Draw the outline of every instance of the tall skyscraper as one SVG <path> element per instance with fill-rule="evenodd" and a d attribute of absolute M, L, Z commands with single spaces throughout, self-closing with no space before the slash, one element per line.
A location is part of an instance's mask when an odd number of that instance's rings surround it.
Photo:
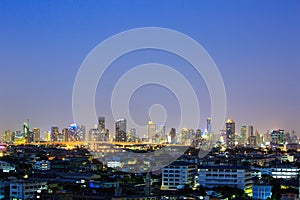
<path fill-rule="evenodd" d="M 175 128 L 171 128 L 171 129 L 169 133 L 169 142 L 171 143 L 175 143 L 176 141 L 175 142 L 176 133 L 176 129 Z"/>
<path fill-rule="evenodd" d="M 228 119 L 226 123 L 226 147 L 229 148 L 233 148 L 235 144 L 234 141 L 235 143 L 235 123 L 232 119 Z"/>
<path fill-rule="evenodd" d="M 15 135 L 13 131 L 7 130 L 6 130 L 3 135 L 3 139 L 5 143 L 9 144 L 14 142 L 14 137 Z"/>
<path fill-rule="evenodd" d="M 248 137 L 254 136 L 254 129 L 252 125 L 251 124 L 248 128 Z"/>
<path fill-rule="evenodd" d="M 69 138 L 68 134 L 69 130 L 68 132 L 69 129 L 68 128 L 64 128 L 62 131 L 62 132 L 63 141 L 66 142 L 70 140 L 68 140 Z"/>
<path fill-rule="evenodd" d="M 54 126 L 52 127 L 51 128 L 51 141 L 54 142 L 58 141 L 59 129 L 58 127 Z"/>
<path fill-rule="evenodd" d="M 119 142 L 123 142 L 127 141 L 127 132 L 126 134 L 127 127 L 127 123 L 126 119 L 120 119 L 116 121 L 115 126 L 115 141 Z"/>
<path fill-rule="evenodd" d="M 23 124 L 23 133 L 25 140 L 27 140 L 29 132 L 29 130 L 30 132 L 28 123 L 29 122 Z"/>
<path fill-rule="evenodd" d="M 247 143 L 247 129 L 246 125 L 242 125 L 241 127 L 239 140 L 239 144 L 242 145 Z"/>
<path fill-rule="evenodd" d="M 40 140 L 40 129 L 38 128 L 34 128 L 33 130 L 33 134 L 34 140 L 33 138 L 34 142 L 40 142 L 41 138 Z"/>
<path fill-rule="evenodd" d="M 212 118 L 207 118 L 207 131 L 208 133 L 212 133 L 211 119 Z"/>
<path fill-rule="evenodd" d="M 98 127 L 100 132 L 104 130 L 105 130 L 105 117 L 99 117 L 98 120 Z"/>
<path fill-rule="evenodd" d="M 156 133 L 156 124 L 155 124 L 150 120 L 147 125 L 147 135 L 149 142 L 151 142 Z"/>

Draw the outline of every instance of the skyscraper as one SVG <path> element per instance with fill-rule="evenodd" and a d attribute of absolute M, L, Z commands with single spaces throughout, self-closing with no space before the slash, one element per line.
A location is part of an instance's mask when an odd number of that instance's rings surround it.
<path fill-rule="evenodd" d="M 126 132 L 127 128 L 127 123 L 126 119 L 120 119 L 116 121 L 115 126 L 115 141 L 119 142 L 123 142 L 127 141 L 127 136 Z"/>
<path fill-rule="evenodd" d="M 242 125 L 240 131 L 239 144 L 242 145 L 246 143 L 247 141 L 247 129 L 246 125 Z"/>
<path fill-rule="evenodd" d="M 98 127 L 100 132 L 104 130 L 105 130 L 105 117 L 99 117 L 98 120 Z"/>
<path fill-rule="evenodd" d="M 33 134 L 34 140 L 33 138 L 34 142 L 40 142 L 40 129 L 38 128 L 34 128 L 33 130 Z"/>
<path fill-rule="evenodd" d="M 151 142 L 153 137 L 155 136 L 156 132 L 156 124 L 155 124 L 150 120 L 149 122 L 148 120 L 147 129 L 147 136 L 149 141 Z"/>
<path fill-rule="evenodd" d="M 228 119 L 226 123 L 226 147 L 229 148 L 233 148 L 235 144 L 234 145 L 235 139 L 235 123 L 232 119 Z"/>
<path fill-rule="evenodd" d="M 285 140 L 284 142 L 284 130 L 272 130 L 271 134 L 272 142 L 273 145 L 284 144 Z"/>
<path fill-rule="evenodd" d="M 51 128 L 51 141 L 53 142 L 54 140 L 54 142 L 58 141 L 59 129 L 58 127 L 54 126 L 52 127 Z"/>
<path fill-rule="evenodd" d="M 254 129 L 252 125 L 251 124 L 248 128 L 248 137 L 254 136 Z"/>
<path fill-rule="evenodd" d="M 211 120 L 211 118 L 207 118 L 207 131 L 208 133 L 212 133 Z"/>
<path fill-rule="evenodd" d="M 23 126 L 23 133 L 25 140 L 27 140 L 29 132 L 29 127 L 28 123 L 24 123 Z"/>
<path fill-rule="evenodd" d="M 175 143 L 176 141 L 175 142 L 176 133 L 176 129 L 175 128 L 171 128 L 171 129 L 169 133 L 169 142 L 171 143 Z"/>

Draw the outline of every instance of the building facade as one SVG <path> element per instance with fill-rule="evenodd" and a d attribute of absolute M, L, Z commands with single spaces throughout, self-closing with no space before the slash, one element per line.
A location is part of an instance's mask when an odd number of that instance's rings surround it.
<path fill-rule="evenodd" d="M 194 164 L 182 161 L 177 161 L 162 169 L 162 183 L 161 188 L 162 190 L 177 189 L 184 186 L 188 186 L 190 187 L 194 186 L 194 179 L 197 173 L 197 166 Z"/>

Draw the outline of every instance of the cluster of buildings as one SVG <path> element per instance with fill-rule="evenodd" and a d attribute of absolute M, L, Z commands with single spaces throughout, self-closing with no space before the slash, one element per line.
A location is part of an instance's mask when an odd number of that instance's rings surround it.
<path fill-rule="evenodd" d="M 24 123 L 22 131 L 5 131 L 0 149 L 0 199 L 112 199 L 116 200 L 131 199 L 170 199 L 174 198 L 203 199 L 222 199 L 238 197 L 244 199 L 267 199 L 294 200 L 299 199 L 300 144 L 294 132 L 290 134 L 282 130 L 273 130 L 262 135 L 251 126 L 242 125 L 237 134 L 235 121 L 230 119 L 226 121 L 226 129 L 219 132 L 216 143 L 210 152 L 202 148 L 213 135 L 211 118 L 207 118 L 207 126 L 205 131 L 184 128 L 179 133 L 173 128 L 167 133 L 165 126 L 158 126 L 151 121 L 148 122 L 145 137 L 140 138 L 133 127 L 128 131 L 126 119 L 120 119 L 115 122 L 115 136 L 111 138 L 108 130 L 105 126 L 105 117 L 99 117 L 97 126 L 87 132 L 85 126 L 72 124 L 67 128 L 61 130 L 55 126 L 47 134 L 45 140 L 50 142 L 42 142 L 39 129 L 35 128 L 31 130 L 28 122 Z M 174 162 L 165 164 L 167 156 L 160 151 L 165 146 L 174 153 L 167 152 L 169 157 Z M 143 158 L 131 153 L 152 153 L 151 156 Z M 95 149 L 90 147 L 90 141 L 101 141 Z M 177 149 L 182 146 L 191 146 L 182 153 Z M 76 141 L 81 141 L 81 145 L 65 145 Z M 142 166 L 145 173 L 139 173 Z M 157 164 L 165 167 L 154 168 Z M 232 188 L 231 193 L 228 194 L 228 188 Z M 114 150 L 110 145 L 117 146 Z M 88 141 L 85 146 L 82 141 Z M 152 173 L 147 173 L 151 169 Z M 138 172 L 133 174 L 128 172 Z M 206 155 L 202 157 L 198 155 Z"/>

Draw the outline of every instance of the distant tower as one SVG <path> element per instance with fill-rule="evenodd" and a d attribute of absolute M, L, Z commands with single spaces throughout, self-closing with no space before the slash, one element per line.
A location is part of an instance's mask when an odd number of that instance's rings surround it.
<path fill-rule="evenodd" d="M 171 128 L 170 132 L 169 133 L 170 141 L 168 142 L 173 143 L 177 141 L 174 141 L 176 136 L 176 129 L 175 128 Z"/>
<path fill-rule="evenodd" d="M 68 142 L 69 140 L 69 129 L 68 128 L 64 128 L 62 131 L 62 138 L 63 142 Z"/>
<path fill-rule="evenodd" d="M 235 144 L 234 145 L 235 139 L 235 122 L 233 120 L 229 119 L 228 119 L 226 123 L 226 147 L 229 148 L 233 148 Z"/>
<path fill-rule="evenodd" d="M 207 131 L 208 133 L 212 133 L 211 119 L 212 118 L 207 118 Z"/>
<path fill-rule="evenodd" d="M 247 133 L 247 129 L 246 125 L 242 125 L 240 131 L 240 139 L 239 144 L 243 145 L 244 144 L 247 142 L 247 135 L 246 131 Z"/>
<path fill-rule="evenodd" d="M 145 185 L 145 196 L 147 197 L 151 195 L 151 177 L 149 173 L 149 171 L 146 176 Z"/>
<path fill-rule="evenodd" d="M 53 142 L 54 140 L 54 142 L 58 141 L 59 129 L 58 127 L 54 126 L 52 127 L 51 128 L 51 141 Z"/>
<path fill-rule="evenodd" d="M 156 124 L 155 124 L 150 120 L 147 125 L 147 135 L 149 142 L 151 142 L 153 137 L 155 136 L 156 132 Z"/>
<path fill-rule="evenodd" d="M 100 132 L 104 130 L 105 130 L 105 117 L 99 117 L 98 120 L 98 127 Z"/>
<path fill-rule="evenodd" d="M 126 119 L 120 119 L 116 121 L 115 126 L 115 141 L 119 142 L 123 142 L 127 141 L 127 132 L 126 134 L 127 127 L 127 123 Z"/>
<path fill-rule="evenodd" d="M 274 145 L 283 144 L 285 143 L 284 138 L 284 130 L 274 130 L 271 132 L 272 144 Z"/>
<path fill-rule="evenodd" d="M 33 141 L 36 142 L 40 142 L 40 129 L 38 128 L 34 128 L 33 131 Z"/>
<path fill-rule="evenodd" d="M 29 119 L 27 119 L 27 122 L 23 124 L 23 133 L 25 140 L 27 140 L 29 133 L 30 129 L 29 131 Z"/>
<path fill-rule="evenodd" d="M 252 125 L 251 124 L 248 128 L 248 137 L 250 137 L 254 135 L 254 129 Z"/>

